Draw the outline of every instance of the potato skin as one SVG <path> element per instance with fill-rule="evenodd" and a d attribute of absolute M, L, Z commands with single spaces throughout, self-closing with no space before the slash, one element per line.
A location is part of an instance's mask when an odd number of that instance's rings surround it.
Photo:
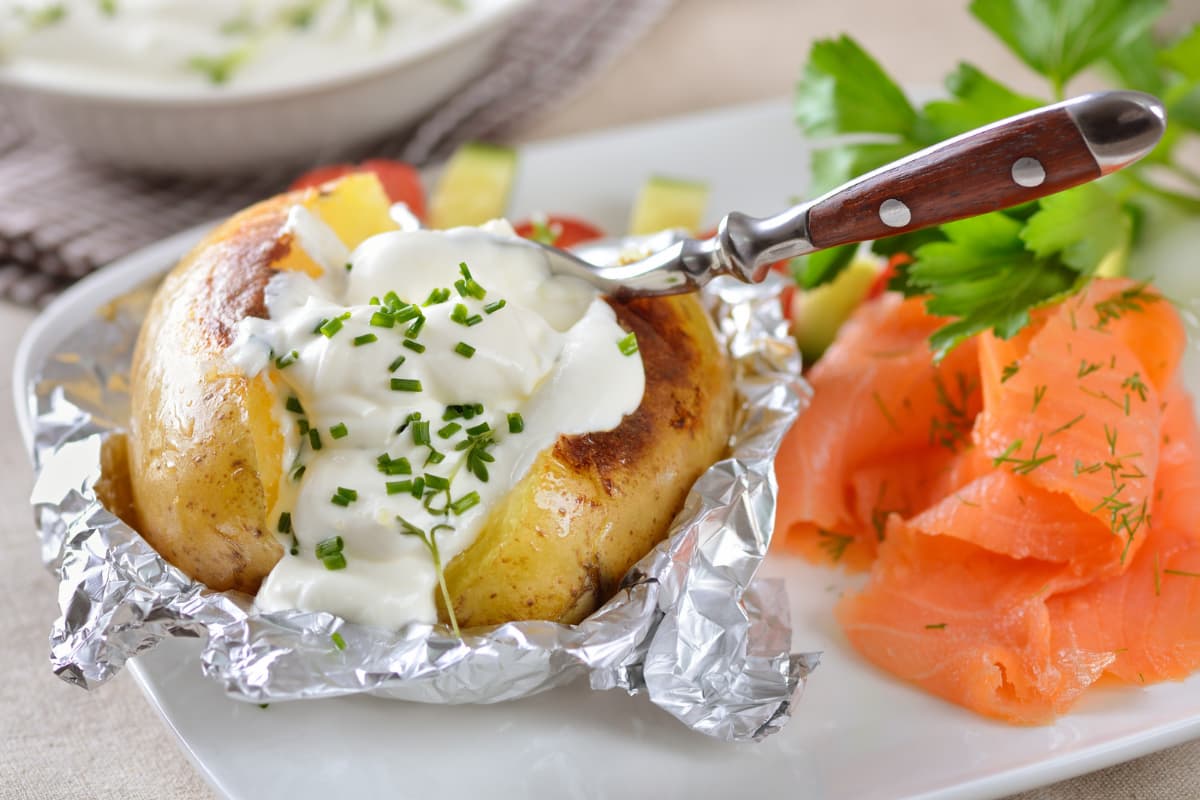
<path fill-rule="evenodd" d="M 622 575 L 663 537 L 696 477 L 724 452 L 732 426 L 734 398 L 729 364 L 696 297 L 609 301 L 623 327 L 636 333 L 647 376 L 643 403 L 613 431 L 561 438 L 537 458 L 529 473 L 492 512 L 476 541 L 447 565 L 446 576 L 460 626 L 477 626 L 527 618 L 577 623 L 613 593 Z M 165 280 L 149 311 L 134 353 L 129 457 L 133 498 L 139 530 L 170 562 L 213 589 L 254 592 L 283 553 L 267 519 L 282 471 L 282 436 L 271 416 L 271 390 L 263 377 L 249 380 L 225 367 L 221 356 L 242 317 L 265 316 L 263 289 L 291 246 L 278 235 L 297 194 L 262 202 L 227 221 L 187 256 Z"/>
<path fill-rule="evenodd" d="M 729 366 L 713 334 L 706 314 L 695 296 L 609 301 L 624 329 L 635 331 L 647 375 L 642 404 L 611 431 L 563 437 L 536 459 L 528 474 L 490 515 L 476 541 L 447 565 L 445 576 L 460 626 L 471 627 L 529 618 L 578 623 L 612 595 L 627 570 L 663 538 L 696 478 L 725 452 L 732 425 L 735 403 Z"/>
<path fill-rule="evenodd" d="M 214 590 L 234 589 L 253 593 L 284 552 L 265 521 L 269 507 L 261 471 L 278 473 L 279 465 L 261 464 L 255 439 L 278 435 L 266 404 L 252 402 L 252 396 L 265 390 L 261 383 L 227 371 L 220 354 L 231 341 L 238 321 L 247 316 L 266 316 L 263 291 L 274 270 L 269 266 L 281 256 L 278 236 L 293 198 L 284 196 L 246 210 L 216 229 L 168 275 L 152 302 L 135 348 L 131 376 L 130 482 L 140 532 L 168 561 Z"/>

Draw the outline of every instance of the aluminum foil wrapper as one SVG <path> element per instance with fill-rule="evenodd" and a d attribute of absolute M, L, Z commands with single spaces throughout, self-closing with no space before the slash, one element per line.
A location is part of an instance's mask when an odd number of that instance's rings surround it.
<path fill-rule="evenodd" d="M 148 288 L 112 302 L 77 327 L 39 369 L 27 392 L 34 420 L 34 460 L 40 472 L 33 499 L 45 564 L 58 574 L 61 615 L 51 630 L 51 668 L 64 680 L 88 688 L 108 680 L 130 658 L 169 636 L 205 637 L 201 669 L 236 698 L 260 703 L 367 693 L 389 698 L 436 703 L 492 703 L 534 694 L 585 676 L 593 688 L 640 692 L 694 730 L 728 741 L 760 739 L 780 729 L 818 655 L 790 653 L 791 631 L 782 583 L 754 579 L 770 544 L 777 488 L 771 463 L 782 438 L 808 397 L 798 376 L 799 358 L 779 312 L 777 280 L 756 287 L 718 280 L 703 293 L 735 365 L 737 388 L 745 402 L 727 457 L 707 470 L 694 486 L 667 539 L 630 570 L 616 596 L 579 626 L 525 621 L 469 631 L 459 640 L 442 627 L 415 623 L 395 633 L 356 625 L 324 612 L 258 613 L 246 594 L 212 592 L 166 562 L 132 528 L 104 507 L 102 463 L 120 463 L 128 406 L 127 377 L 133 346 L 151 292 Z M 346 648 L 333 646 L 332 633 L 339 632 Z"/>

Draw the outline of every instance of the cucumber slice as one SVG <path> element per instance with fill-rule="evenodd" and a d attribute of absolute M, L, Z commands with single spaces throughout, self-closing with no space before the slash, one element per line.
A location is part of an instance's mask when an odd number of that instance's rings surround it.
<path fill-rule="evenodd" d="M 652 176 L 643 186 L 636 200 L 629 227 L 632 235 L 643 235 L 673 228 L 682 228 L 694 233 L 699 229 L 707 203 L 709 190 L 706 183 L 656 176 Z"/>
<path fill-rule="evenodd" d="M 461 146 L 449 160 L 431 196 L 429 206 L 429 223 L 432 228 L 439 229 L 479 224 L 504 216 L 516 174 L 517 154 L 515 149 L 472 141 Z"/>
<path fill-rule="evenodd" d="M 879 265 L 868 261 L 855 260 L 831 282 L 813 289 L 798 291 L 793 299 L 793 332 L 806 365 L 812 363 L 819 358 L 834 340 L 841 326 L 866 297 L 879 273 Z"/>

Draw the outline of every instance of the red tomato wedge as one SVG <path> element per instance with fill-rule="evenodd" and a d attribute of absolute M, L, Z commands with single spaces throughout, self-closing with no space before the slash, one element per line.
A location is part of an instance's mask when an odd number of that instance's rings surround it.
<path fill-rule="evenodd" d="M 522 221 L 514 226 L 517 234 L 523 238 L 544 240 L 553 236 L 551 241 L 544 242 L 560 248 L 565 248 L 604 237 L 604 231 L 582 220 L 561 215 L 549 215 L 544 219 Z"/>
<path fill-rule="evenodd" d="M 389 199 L 395 203 L 404 203 L 418 219 L 424 219 L 426 213 L 425 194 L 418 171 L 407 163 L 386 159 L 369 159 L 358 165 L 341 163 L 322 166 L 306 172 L 295 180 L 289 188 L 294 190 L 318 186 L 345 175 L 358 172 L 372 172 L 378 177 Z"/>
<path fill-rule="evenodd" d="M 897 253 L 890 258 L 885 267 L 870 287 L 866 299 L 873 299 L 885 293 L 891 280 L 897 275 L 899 267 L 912 262 L 912 257 L 904 253 Z"/>

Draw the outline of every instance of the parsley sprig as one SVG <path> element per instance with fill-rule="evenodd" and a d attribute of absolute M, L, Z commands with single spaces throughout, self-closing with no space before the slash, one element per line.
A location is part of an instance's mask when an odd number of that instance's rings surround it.
<path fill-rule="evenodd" d="M 883 68 L 850 37 L 815 42 L 796 90 L 794 110 L 798 124 L 812 140 L 853 134 L 857 140 L 815 150 L 811 161 L 815 190 L 821 193 L 898 158 L 974 128 L 1064 97 L 1071 80 L 1088 67 L 1102 67 L 1126 86 L 1152 92 L 1165 100 L 1169 123 L 1162 144 L 1141 163 L 1099 182 L 1082 186 L 1021 207 L 874 242 L 870 248 L 879 255 L 908 252 L 914 259 L 890 285 L 910 296 L 926 296 L 928 311 L 950 321 L 932 336 L 931 345 L 938 358 L 969 337 L 988 329 L 1007 339 L 1029 324 L 1031 310 L 1078 291 L 1091 276 L 1120 274 L 1131 250 L 1139 244 L 1139 221 L 1155 202 L 1200 214 L 1200 176 L 1176 160 L 1184 141 L 1200 134 L 1200 24 L 1167 42 L 1158 40 L 1152 26 L 1167 4 L 1163 0 L 972 0 L 970 12 L 1047 83 L 1049 97 L 1037 98 L 1018 93 L 963 61 L 944 81 L 949 97 L 916 107 Z M 793 272 L 801 286 L 811 288 L 833 280 L 851 261 L 856 246 L 844 246 L 793 261 Z M 1191 193 L 1163 184 L 1159 175 L 1165 172 Z"/>

